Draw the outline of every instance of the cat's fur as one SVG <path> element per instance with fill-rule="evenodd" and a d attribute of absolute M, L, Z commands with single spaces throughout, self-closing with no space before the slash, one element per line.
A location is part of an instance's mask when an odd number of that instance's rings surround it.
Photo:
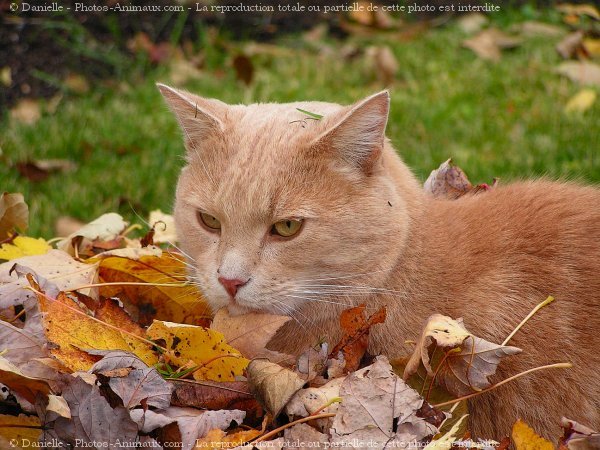
<path fill-rule="evenodd" d="M 276 349 L 298 353 L 324 335 L 333 343 L 339 335 L 338 317 L 343 304 L 366 303 L 371 311 L 386 304 L 389 319 L 372 329 L 370 351 L 395 356 L 408 355 L 414 347 L 403 342 L 417 339 L 426 318 L 435 312 L 463 319 L 466 327 L 475 334 L 499 344 L 538 303 L 553 294 L 557 301 L 537 313 L 509 343 L 522 348 L 524 353 L 503 359 L 494 381 L 540 365 L 570 361 L 574 368 L 536 372 L 471 401 L 471 426 L 474 436 L 500 438 L 508 434 L 515 419 L 522 418 L 545 436 L 557 438 L 561 415 L 600 429 L 600 189 L 550 181 L 519 182 L 453 201 L 432 199 L 424 190 L 384 137 L 389 105 L 388 92 L 377 94 L 349 107 L 317 102 L 231 106 L 160 85 L 161 91 L 183 127 L 188 160 L 177 186 L 175 216 L 182 247 L 196 268 L 192 273 L 214 310 L 227 305 L 234 314 L 252 310 L 289 314 L 298 320 L 289 322 L 272 343 Z M 272 223 L 290 217 L 305 218 L 302 231 L 287 241 L 268 234 Z M 220 235 L 201 228 L 197 215 L 199 208 L 218 218 L 223 225 Z M 217 279 L 219 275 L 248 280 L 232 301 Z M 321 120 L 313 120 L 296 108 L 324 115 Z"/>

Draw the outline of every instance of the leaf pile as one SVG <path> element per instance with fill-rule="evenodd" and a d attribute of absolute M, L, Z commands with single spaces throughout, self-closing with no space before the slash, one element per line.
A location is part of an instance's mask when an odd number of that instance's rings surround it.
<path fill-rule="evenodd" d="M 483 445 L 464 439 L 466 415 L 459 408 L 437 407 L 429 403 L 431 391 L 440 391 L 455 404 L 463 397 L 494 387 L 488 381 L 503 357 L 519 354 L 520 349 L 488 342 L 470 333 L 461 321 L 435 314 L 429 318 L 401 379 L 386 357 L 367 354 L 370 328 L 386 321 L 385 307 L 367 318 L 364 304 L 340 313 L 341 340 L 330 349 L 328 342 L 315 345 L 297 357 L 266 349 L 268 342 L 290 318 L 257 313 L 233 317 L 224 309 L 212 317 L 201 295 L 185 282 L 186 263 L 182 255 L 167 248 L 173 220 L 161 212 L 145 237 L 129 238 L 130 228 L 116 213 L 106 214 L 61 239 L 55 249 L 47 242 L 15 234 L 26 228 L 27 210 L 21 196 L 10 194 L 2 196 L 0 222 L 5 238 L 0 257 L 9 260 L 0 265 L 0 380 L 7 394 L 0 398 L 0 448 L 26 448 L 36 441 L 39 446 L 101 448 L 123 446 L 160 448 L 295 448 L 299 447 L 392 448 L 447 448 L 460 438 L 469 445 Z M 428 188 L 433 195 L 452 198 L 476 191 L 461 170 L 447 162 L 433 174 Z M 565 418 L 561 450 L 596 444 L 599 434 Z M 523 422 L 516 423 L 512 438 L 517 449 L 550 447 Z M 429 381 L 425 398 L 417 391 L 412 375 L 424 370 Z"/>

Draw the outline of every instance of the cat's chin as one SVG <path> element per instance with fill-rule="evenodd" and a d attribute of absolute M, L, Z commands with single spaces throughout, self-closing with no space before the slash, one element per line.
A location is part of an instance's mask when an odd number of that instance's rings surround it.
<path fill-rule="evenodd" d="M 238 304 L 231 304 L 229 305 L 224 308 L 228 310 L 230 316 L 238 316 L 250 313 L 254 313 L 259 311 L 257 311 L 252 309 Z"/>

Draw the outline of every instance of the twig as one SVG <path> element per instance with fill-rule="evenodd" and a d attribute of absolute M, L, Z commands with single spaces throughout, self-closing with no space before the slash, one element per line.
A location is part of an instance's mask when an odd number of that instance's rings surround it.
<path fill-rule="evenodd" d="M 519 330 L 535 313 L 545 306 L 553 302 L 555 297 L 548 296 L 545 300 L 536 306 L 517 326 L 502 343 L 502 346 L 505 346 Z"/>
<path fill-rule="evenodd" d="M 524 375 L 540 370 L 552 368 L 570 368 L 573 366 L 572 363 L 557 363 L 548 365 L 536 367 L 519 373 L 501 381 L 487 388 L 475 393 L 470 394 L 448 401 L 432 405 L 435 409 L 436 408 L 449 405 L 477 396 L 495 389 Z"/>

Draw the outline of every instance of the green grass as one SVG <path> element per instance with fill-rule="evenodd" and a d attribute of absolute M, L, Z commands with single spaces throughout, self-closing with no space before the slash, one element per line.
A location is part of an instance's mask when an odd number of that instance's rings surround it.
<path fill-rule="evenodd" d="M 582 88 L 553 72 L 560 60 L 554 49 L 555 38 L 528 39 L 519 48 L 505 52 L 500 63 L 485 62 L 460 45 L 464 35 L 454 24 L 445 27 L 431 30 L 409 41 L 400 41 L 379 35 L 367 38 L 354 37 L 347 42 L 326 41 L 330 51 L 320 51 L 299 37 L 285 38 L 278 46 L 286 51 L 273 54 L 262 52 L 252 57 L 256 70 L 254 82 L 248 87 L 237 81 L 226 54 L 206 49 L 207 67 L 197 79 L 191 80 L 183 86 L 202 95 L 233 103 L 263 101 L 286 101 L 312 99 L 349 103 L 383 88 L 377 80 L 372 64 L 363 56 L 347 61 L 339 56 L 340 47 L 348 44 L 363 48 L 369 45 L 390 45 L 401 67 L 391 89 L 392 103 L 388 134 L 400 154 L 422 179 L 448 157 L 453 157 L 474 182 L 490 182 L 493 177 L 500 177 L 503 183 L 513 179 L 546 175 L 553 178 L 574 178 L 589 182 L 600 182 L 600 101 L 582 115 L 566 115 L 563 110 L 565 103 Z M 164 67 L 144 72 L 132 71 L 119 89 L 97 86 L 84 96 L 66 96 L 54 114 L 46 114 L 32 127 L 9 121 L 3 122 L 0 134 L 0 188 L 5 191 L 23 193 L 31 208 L 30 234 L 51 237 L 57 216 L 70 215 L 87 222 L 105 212 L 118 211 L 130 220 L 136 220 L 133 210 L 144 217 L 154 208 L 170 211 L 178 171 L 182 164 L 182 144 L 175 120 L 168 111 L 154 85 L 155 81 L 170 82 L 169 70 Z M 19 176 L 14 164 L 20 161 L 63 157 L 78 162 L 78 171 L 54 176 L 34 184 Z M 501 26 L 508 25 L 506 16 L 497 16 Z"/>

